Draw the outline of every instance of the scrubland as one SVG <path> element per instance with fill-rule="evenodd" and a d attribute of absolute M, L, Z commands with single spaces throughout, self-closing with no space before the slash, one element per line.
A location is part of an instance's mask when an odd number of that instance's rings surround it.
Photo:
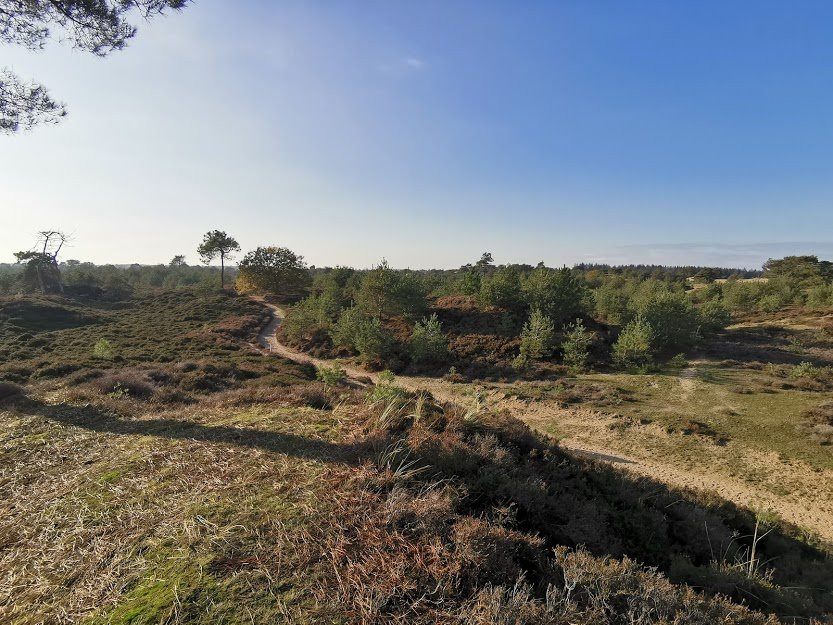
<path fill-rule="evenodd" d="M 313 367 L 256 350 L 252 344 L 269 311 L 246 298 L 181 290 L 138 294 L 123 302 L 102 303 L 22 296 L 1 301 L 4 395 L 0 404 L 0 617 L 10 623 L 394 622 L 529 623 L 752 623 L 820 619 L 833 613 L 833 562 L 826 542 L 774 513 L 696 489 L 683 488 L 575 454 L 546 433 L 575 438 L 579 409 L 613 425 L 604 441 L 636 446 L 638 428 L 654 427 L 668 440 L 647 452 L 677 458 L 689 442 L 717 449 L 759 449 L 824 470 L 830 465 L 809 424 L 790 441 L 777 417 L 823 404 L 824 388 L 801 389 L 788 364 L 766 369 L 692 361 L 682 370 L 651 373 L 579 373 L 544 367 L 549 379 L 484 382 L 371 374 L 379 384 L 336 375 L 317 383 Z M 775 431 L 759 432 L 712 408 L 715 394 L 742 419 L 753 419 L 766 404 L 744 388 L 771 388 L 772 410 L 760 418 Z M 554 408 L 554 419 L 543 421 L 523 407 Z M 421 378 L 435 393 L 413 391 Z"/>

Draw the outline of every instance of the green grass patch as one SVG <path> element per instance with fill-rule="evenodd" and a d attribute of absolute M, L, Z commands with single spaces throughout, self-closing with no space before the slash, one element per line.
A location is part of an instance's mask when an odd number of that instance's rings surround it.
<path fill-rule="evenodd" d="M 625 391 L 630 400 L 616 406 L 616 412 L 635 419 L 648 418 L 668 428 L 669 432 L 683 432 L 696 422 L 711 430 L 713 438 L 734 441 L 761 452 L 775 451 L 784 458 L 800 460 L 818 468 L 833 468 L 833 454 L 829 448 L 820 445 L 799 430 L 803 413 L 819 404 L 819 393 L 792 388 L 774 390 L 766 385 L 769 380 L 766 374 L 758 371 L 699 363 L 694 376 L 686 379 L 679 374 L 635 375 L 619 373 L 582 376 L 583 380 Z M 610 408 L 591 398 L 587 405 L 603 410 Z"/>

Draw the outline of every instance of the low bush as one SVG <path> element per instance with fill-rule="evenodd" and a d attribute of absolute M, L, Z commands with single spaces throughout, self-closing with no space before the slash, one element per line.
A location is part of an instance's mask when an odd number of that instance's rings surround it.
<path fill-rule="evenodd" d="M 451 405 L 430 419 L 409 418 L 410 405 L 398 412 L 387 409 L 374 423 L 382 422 L 390 436 L 374 442 L 375 473 L 366 476 L 360 506 L 341 510 L 338 523 L 324 540 L 334 591 L 331 595 L 333 614 L 357 622 L 377 622 L 379 601 L 383 600 L 389 620 L 423 623 L 596 625 L 681 625 L 719 622 L 728 625 L 777 625 L 778 618 L 749 608 L 806 618 L 826 613 L 833 606 L 830 562 L 820 553 L 775 531 L 758 543 L 757 559 L 776 558 L 776 569 L 764 579 L 715 567 L 715 544 L 729 560 L 744 553 L 743 537 L 754 529 L 755 516 L 727 505 L 706 507 L 694 503 L 690 494 L 675 492 L 649 481 L 635 480 L 601 464 L 577 461 L 509 415 L 482 411 L 475 417 Z"/>
<path fill-rule="evenodd" d="M 410 349 L 413 360 L 418 363 L 441 363 L 448 357 L 448 343 L 436 313 L 430 316 L 415 324 L 410 341 Z"/>
<path fill-rule="evenodd" d="M 117 373 L 106 375 L 95 380 L 91 384 L 102 394 L 120 397 L 128 396 L 132 398 L 141 399 L 150 399 L 156 390 L 155 386 L 148 381 L 144 375 L 136 372 L 125 371 Z"/>
<path fill-rule="evenodd" d="M 642 316 L 638 316 L 624 327 L 613 347 L 613 360 L 615 364 L 624 367 L 644 367 L 652 361 L 654 353 L 653 346 L 653 331 L 651 326 Z"/>
<path fill-rule="evenodd" d="M 293 404 L 310 407 L 317 410 L 328 410 L 332 409 L 332 404 L 328 396 L 326 385 L 316 384 L 308 384 L 304 385 L 297 385 L 290 387 L 288 397 Z"/>
<path fill-rule="evenodd" d="M 0 401 L 8 398 L 22 395 L 24 391 L 23 387 L 15 383 L 6 381 L 0 381 Z"/>
<path fill-rule="evenodd" d="M 663 291 L 648 298 L 639 308 L 639 313 L 646 323 L 650 325 L 652 349 L 654 353 L 673 353 L 687 349 L 696 342 L 698 329 L 700 325 L 700 316 L 688 297 L 683 293 Z"/>
<path fill-rule="evenodd" d="M 590 350 L 594 342 L 594 337 L 593 333 L 587 330 L 580 318 L 573 323 L 564 327 L 564 341 L 562 345 L 563 353 L 563 362 L 572 370 L 580 372 L 587 369 L 590 356 Z"/>
<path fill-rule="evenodd" d="M 540 310 L 536 309 L 530 315 L 521 332 L 521 338 L 520 353 L 516 362 L 519 366 L 524 366 L 531 360 L 540 360 L 550 355 L 555 345 L 555 328 L 551 319 L 543 314 Z"/>
<path fill-rule="evenodd" d="M 399 403 L 403 402 L 409 397 L 409 393 L 404 389 L 395 385 L 395 375 L 388 370 L 379 373 L 379 380 L 370 391 L 367 396 L 366 400 L 368 404 L 373 405 L 381 403 L 391 403 L 395 402 Z"/>
<path fill-rule="evenodd" d="M 789 373 L 789 378 L 798 379 L 804 378 L 814 380 L 821 378 L 825 373 L 825 369 L 818 367 L 807 361 L 803 361 L 792 368 Z"/>
<path fill-rule="evenodd" d="M 329 321 L 318 297 L 311 296 L 300 301 L 291 309 L 282 323 L 282 327 L 285 334 L 291 341 L 297 343 L 307 341 L 317 333 L 328 329 Z"/>
<path fill-rule="evenodd" d="M 721 302 L 716 300 L 710 300 L 701 305 L 697 310 L 699 316 L 701 327 L 704 333 L 713 333 L 724 329 L 732 323 L 732 317 L 730 312 L 726 306 Z"/>
<path fill-rule="evenodd" d="M 353 307 L 343 310 L 341 315 L 330 331 L 330 335 L 335 346 L 340 347 L 345 347 L 358 353 L 364 361 L 383 359 L 391 355 L 395 342 L 391 334 L 387 331 L 378 318 L 372 318 L 365 316 L 358 307 Z"/>
<path fill-rule="evenodd" d="M 329 386 L 336 386 L 342 384 L 346 377 L 345 371 L 337 365 L 330 367 L 323 366 L 316 369 L 316 379 Z"/>
<path fill-rule="evenodd" d="M 92 352 L 94 357 L 96 358 L 109 360 L 113 358 L 114 354 L 114 350 L 109 340 L 105 339 L 100 339 L 94 344 Z"/>

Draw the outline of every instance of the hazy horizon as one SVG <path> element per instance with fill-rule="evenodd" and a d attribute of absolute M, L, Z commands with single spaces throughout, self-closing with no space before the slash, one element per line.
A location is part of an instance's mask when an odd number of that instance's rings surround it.
<path fill-rule="evenodd" d="M 179 13 L 139 25 L 140 33 L 125 50 L 100 60 L 54 41 L 38 54 L 7 45 L 3 63 L 24 77 L 41 80 L 70 110 L 62 124 L 0 138 L 0 207 L 7 226 L 0 231 L 0 262 L 13 262 L 13 252 L 32 246 L 37 230 L 59 227 L 75 235 L 63 257 L 102 263 L 161 263 L 181 253 L 194 265 L 201 234 L 216 227 L 227 231 L 246 249 L 271 244 L 289 247 L 317 266 L 343 264 L 367 268 L 384 257 L 395 267 L 455 268 L 491 250 L 497 262 L 572 264 L 584 262 L 730 266 L 757 269 L 767 258 L 801 253 L 833 258 L 833 240 L 818 235 L 832 230 L 833 45 L 828 41 L 833 5 L 809 2 L 800 13 L 777 3 L 756 3 L 754 9 L 711 2 L 688 5 L 565 2 L 521 6 L 489 2 L 367 3 L 352 6 L 309 3 L 224 2 L 200 0 Z"/>
<path fill-rule="evenodd" d="M 761 270 L 764 262 L 769 259 L 793 255 L 814 255 L 823 260 L 833 257 L 833 244 L 793 242 L 767 244 L 759 246 L 746 246 L 734 250 L 730 253 L 714 251 L 714 247 L 706 244 L 664 246 L 677 249 L 684 254 L 678 258 L 699 258 L 699 261 L 666 261 L 665 258 L 674 258 L 674 254 L 668 255 L 662 246 L 631 246 L 639 249 L 635 251 L 624 248 L 622 256 L 612 255 L 596 257 L 588 256 L 578 260 L 559 263 L 545 263 L 549 267 L 570 266 L 585 264 L 605 264 L 613 266 L 636 265 L 717 267 L 744 270 Z M 136 260 L 119 261 L 97 260 L 82 257 L 72 252 L 76 249 L 71 239 L 65 246 L 60 256 L 60 261 L 75 260 L 103 265 L 128 266 L 132 264 L 149 265 L 168 264 L 175 254 L 167 258 L 141 262 Z M 392 268 L 421 270 L 440 269 L 456 269 L 467 264 L 472 264 L 479 258 L 479 254 L 467 259 L 461 259 L 459 263 L 447 265 L 402 265 L 389 258 L 384 258 Z M 304 257 L 307 264 L 317 267 L 349 266 L 359 269 L 370 269 L 381 261 L 383 257 L 365 265 L 354 265 L 342 261 L 320 262 Z M 495 265 L 512 264 L 536 265 L 542 259 L 537 260 L 495 257 Z M 183 253 L 187 265 L 201 265 L 198 253 Z M 244 253 L 255 246 L 245 247 L 228 262 L 225 266 L 235 266 Z M 709 258 L 729 258 L 738 261 L 728 263 L 710 262 Z M 14 264 L 13 260 L 0 260 L 0 264 Z M 634 255 L 633 260 L 624 260 L 634 254 L 647 251 L 640 256 Z M 210 264 L 219 268 L 219 262 L 215 260 Z M 761 256 L 767 248 L 771 253 Z M 819 254 L 819 249 L 827 250 Z M 686 256 L 687 251 L 693 256 Z"/>

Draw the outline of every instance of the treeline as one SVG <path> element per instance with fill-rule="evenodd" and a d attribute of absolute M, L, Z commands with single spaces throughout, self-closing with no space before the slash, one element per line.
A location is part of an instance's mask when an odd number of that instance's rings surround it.
<path fill-rule="evenodd" d="M 0 264 L 0 295 L 42 292 L 84 297 L 122 299 L 129 296 L 136 289 L 151 287 L 160 288 L 198 287 L 215 288 L 219 278 L 220 269 L 216 267 L 188 265 L 176 257 L 170 264 L 146 265 L 133 264 L 128 266 L 102 265 L 72 260 L 39 267 L 33 264 Z"/>
<path fill-rule="evenodd" d="M 542 265 L 495 265 L 489 253 L 478 261 L 451 271 L 392 270 L 385 261 L 370 271 L 341 268 L 314 268 L 308 296 L 297 302 L 283 325 L 286 338 L 300 347 L 334 355 L 353 355 L 376 366 L 405 365 L 436 367 L 447 363 L 460 364 L 459 355 L 449 348 L 450 332 L 443 325 L 443 311 L 434 305 L 439 298 L 461 296 L 479 311 L 500 311 L 488 332 L 518 339 L 514 366 L 520 370 L 536 362 L 558 362 L 579 370 L 594 365 L 630 367 L 645 367 L 674 358 L 679 362 L 701 341 L 732 323 L 732 314 L 776 310 L 790 305 L 833 306 L 833 271 L 827 263 L 809 255 L 768 261 L 761 272 L 744 273 L 730 269 L 668 268 L 661 272 L 648 266 L 609 268 L 598 265 L 555 269 Z"/>
<path fill-rule="evenodd" d="M 521 370 L 538 361 L 558 361 L 578 370 L 587 368 L 594 359 L 604 365 L 613 361 L 622 366 L 644 366 L 692 348 L 699 339 L 721 329 L 731 321 L 729 311 L 717 300 L 696 304 L 680 283 L 598 274 L 591 280 L 579 269 L 499 265 L 484 261 L 445 275 L 445 280 L 438 284 L 436 274 L 393 270 L 384 262 L 367 272 L 344 268 L 315 271 L 309 296 L 298 301 L 284 322 L 285 337 L 298 346 L 317 351 L 332 349 L 332 355 L 354 355 L 373 366 L 410 365 L 434 367 L 450 363 L 464 364 L 449 351 L 449 338 L 432 302 L 441 295 L 459 295 L 480 310 L 501 312 L 483 332 L 515 337 L 518 346 L 513 366 Z M 611 334 L 605 324 L 623 329 L 612 345 L 605 345 L 602 336 Z"/>
<path fill-rule="evenodd" d="M 302 348 L 332 355 L 353 355 L 374 366 L 401 369 L 410 366 L 435 368 L 464 363 L 476 351 L 513 351 L 512 366 L 521 370 L 537 362 L 558 362 L 575 369 L 614 364 L 626 367 L 645 367 L 689 352 L 700 340 L 728 326 L 734 314 L 758 311 L 769 312 L 793 305 L 826 307 L 833 305 L 833 264 L 813 256 L 795 256 L 766 262 L 761 273 L 727 268 L 582 265 L 558 268 L 520 264 L 496 265 L 490 253 L 455 270 L 395 270 L 384 261 L 370 270 L 308 267 L 301 256 L 283 247 L 259 247 L 244 254 L 236 268 L 224 266 L 240 248 L 235 239 L 221 230 L 208 231 L 197 250 L 204 264 L 219 258 L 221 268 L 188 266 L 180 255 L 164 265 L 99 266 L 75 261 L 57 262 L 65 236 L 58 231 L 43 231 L 36 250 L 17 253 L 18 264 L 0 266 L 0 294 L 35 291 L 85 296 L 124 298 L 138 287 L 223 287 L 228 276 L 239 293 L 269 294 L 292 306 L 282 329 L 287 339 Z M 479 320 L 480 327 L 464 329 L 444 327 L 465 317 Z M 437 306 L 441 299 L 462 298 L 456 304 L 465 314 L 449 314 L 449 307 Z"/>
<path fill-rule="evenodd" d="M 614 274 L 645 279 L 650 278 L 661 280 L 684 281 L 691 277 L 710 279 L 747 278 L 759 277 L 763 274 L 762 270 L 719 267 L 693 266 L 671 266 L 638 264 L 622 265 L 616 265 L 589 263 L 582 263 L 575 266 L 575 268 L 585 273 L 597 272 L 607 274 Z"/>

